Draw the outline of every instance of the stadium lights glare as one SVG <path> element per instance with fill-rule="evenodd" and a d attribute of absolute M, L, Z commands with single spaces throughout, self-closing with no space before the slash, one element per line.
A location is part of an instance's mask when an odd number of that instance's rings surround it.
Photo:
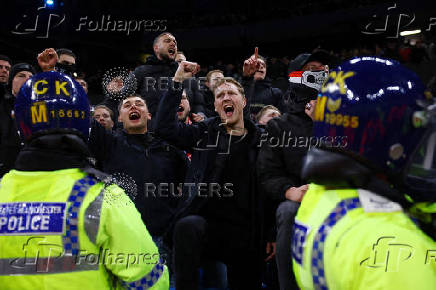
<path fill-rule="evenodd" d="M 417 30 L 405 31 L 400 32 L 400 35 L 403 36 L 412 35 L 421 33 L 421 31 L 422 30 L 418 29 Z"/>

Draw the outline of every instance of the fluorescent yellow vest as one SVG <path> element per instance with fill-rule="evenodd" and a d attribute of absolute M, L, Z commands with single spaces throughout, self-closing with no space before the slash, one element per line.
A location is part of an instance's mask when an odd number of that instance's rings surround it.
<path fill-rule="evenodd" d="M 160 260 L 158 250 L 141 219 L 140 214 L 122 189 L 114 185 L 107 186 L 77 169 L 68 169 L 50 172 L 26 172 L 13 170 L 4 176 L 0 184 L 0 289 L 110 289 L 114 288 L 137 289 L 169 289 L 168 269 Z"/>
<path fill-rule="evenodd" d="M 401 207 L 397 204 L 386 200 L 368 191 L 351 189 L 341 190 L 327 190 L 322 186 L 311 184 L 302 202 L 296 217 L 292 240 L 293 269 L 299 286 L 304 289 L 436 289 L 436 242 L 422 232 L 402 211 Z"/>

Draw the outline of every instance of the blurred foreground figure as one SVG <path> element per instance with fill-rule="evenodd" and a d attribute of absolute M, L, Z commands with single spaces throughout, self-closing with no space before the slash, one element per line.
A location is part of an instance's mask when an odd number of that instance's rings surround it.
<path fill-rule="evenodd" d="M 141 219 L 140 214 L 123 190 L 117 186 L 109 184 L 110 177 L 88 166 L 87 159 L 90 155 L 86 143 L 89 132 L 90 116 L 88 99 L 82 87 L 69 76 L 52 71 L 39 74 L 25 82 L 16 99 L 15 116 L 25 146 L 18 156 L 15 168 L 3 177 L 0 188 L 0 289 L 112 289 L 114 285 L 128 289 L 168 289 L 168 270 L 160 260 L 158 250 Z"/>
<path fill-rule="evenodd" d="M 311 182 L 296 216 L 292 244 L 293 268 L 301 289 L 436 289 L 435 233 L 436 193 L 435 149 L 436 137 L 436 106 L 431 98 L 424 95 L 424 87 L 416 75 L 394 61 L 372 57 L 363 57 L 349 60 L 330 73 L 320 92 L 315 110 L 314 123 L 314 134 L 322 144 L 319 148 L 310 150 L 303 166 L 302 177 Z"/>

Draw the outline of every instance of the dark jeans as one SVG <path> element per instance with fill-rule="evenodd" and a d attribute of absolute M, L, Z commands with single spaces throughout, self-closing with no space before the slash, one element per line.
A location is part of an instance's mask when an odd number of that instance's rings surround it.
<path fill-rule="evenodd" d="M 281 203 L 278 207 L 276 213 L 277 234 L 276 243 L 276 258 L 280 288 L 282 290 L 299 289 L 295 280 L 295 277 L 292 268 L 291 243 L 293 223 L 300 204 L 299 203 L 287 200 Z"/>
<path fill-rule="evenodd" d="M 249 250 L 247 244 L 245 247 L 237 246 L 239 244 L 235 237 L 226 237 L 226 229 L 219 230 L 219 227 L 209 225 L 205 218 L 196 215 L 192 215 L 180 219 L 176 224 L 174 232 L 174 260 L 176 283 L 176 290 L 191 290 L 198 289 L 198 271 L 200 266 L 204 261 L 211 260 L 217 260 L 222 262 L 227 265 L 227 274 L 228 284 L 230 289 L 261 289 L 261 274 L 260 276 L 261 261 L 259 253 L 253 250 Z"/>

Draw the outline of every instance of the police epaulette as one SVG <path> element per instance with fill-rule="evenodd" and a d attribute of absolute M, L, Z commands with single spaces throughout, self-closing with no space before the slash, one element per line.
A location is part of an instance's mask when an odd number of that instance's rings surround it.
<path fill-rule="evenodd" d="M 81 168 L 82 171 L 90 175 L 95 178 L 99 181 L 107 184 L 111 182 L 112 180 L 112 176 L 96 169 L 91 167 L 84 167 L 86 168 Z"/>

